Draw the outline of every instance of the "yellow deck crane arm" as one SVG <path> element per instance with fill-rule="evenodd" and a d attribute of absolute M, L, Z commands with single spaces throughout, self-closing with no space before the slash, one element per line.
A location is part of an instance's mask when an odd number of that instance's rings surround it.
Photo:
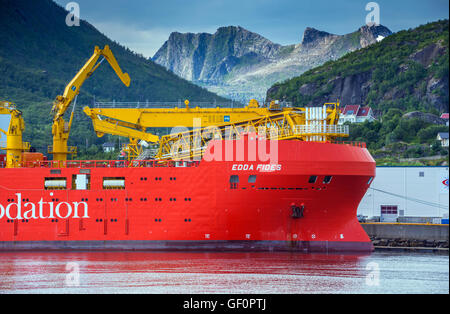
<path fill-rule="evenodd" d="M 268 108 L 260 107 L 257 101 L 252 99 L 246 107 L 233 108 L 214 106 L 207 108 L 195 106 L 190 108 L 188 99 L 184 102 L 185 106 L 165 108 L 157 107 L 135 108 L 124 108 L 117 104 L 104 105 L 100 104 L 99 107 L 91 108 L 87 106 L 83 108 L 84 113 L 92 119 L 93 126 L 97 136 L 101 137 L 105 134 L 109 134 L 123 136 L 129 138 L 130 143 L 124 147 L 124 151 L 128 153 L 128 158 L 131 159 L 138 157 L 142 152 L 142 148 L 138 143 L 139 139 L 151 143 L 155 143 L 159 142 L 159 136 L 146 132 L 147 128 L 161 128 L 181 126 L 187 128 L 201 128 L 211 126 L 221 125 L 230 121 L 240 121 L 262 117 L 272 113 Z M 298 109 L 289 107 L 283 110 L 290 111 Z"/>
<path fill-rule="evenodd" d="M 325 104 L 326 116 L 326 121 L 321 122 L 322 126 L 329 125 L 328 129 L 323 131 L 317 130 L 316 126 L 311 126 L 306 116 L 307 108 L 283 107 L 278 104 L 267 107 L 260 107 L 256 100 L 251 100 L 248 106 L 238 108 L 216 107 L 211 108 L 189 107 L 189 102 L 185 101 L 186 107 L 164 108 L 153 107 L 141 108 L 124 108 L 116 104 L 109 105 L 101 104 L 95 108 L 84 107 L 84 111 L 92 120 L 94 129 L 99 137 L 106 133 L 130 138 L 130 143 L 126 149 L 128 153 L 133 152 L 129 159 L 137 157 L 141 152 L 136 140 L 144 140 L 148 142 L 159 142 L 160 146 L 156 159 L 168 159 L 174 156 L 173 149 L 174 143 L 186 142 L 190 140 L 190 135 L 193 131 L 179 133 L 180 137 L 171 135 L 160 137 L 147 133 L 146 129 L 150 127 L 154 128 L 182 126 L 188 128 L 193 128 L 197 130 L 196 136 L 206 128 L 213 127 L 220 129 L 238 127 L 247 131 L 251 126 L 275 125 L 285 133 L 279 138 L 288 139 L 294 138 L 301 140 L 328 140 L 341 134 L 342 130 L 337 125 L 339 114 L 339 102 Z M 202 150 L 196 150 L 196 154 L 203 154 Z M 188 155 L 193 158 L 191 150 Z"/>
<path fill-rule="evenodd" d="M 95 111 L 88 107 L 84 107 L 83 110 L 91 119 L 93 124 L 94 129 L 98 137 L 102 137 L 104 134 L 108 134 L 140 139 L 149 142 L 158 142 L 159 138 L 158 136 L 150 133 L 146 133 L 146 128 L 138 124 L 129 122 L 121 121 L 116 119 L 112 119 L 107 117 L 103 117 Z"/>
<path fill-rule="evenodd" d="M 335 124 L 336 119 L 339 115 L 339 103 L 328 103 L 322 108 L 318 107 L 314 108 L 316 117 L 309 113 L 307 108 L 299 108 L 296 110 L 278 110 L 262 117 L 254 118 L 233 123 L 228 123 L 205 127 L 175 134 L 166 135 L 161 137 L 159 151 L 154 158 L 161 161 L 168 160 L 192 160 L 197 157 L 202 157 L 211 139 L 233 139 L 240 138 L 243 134 L 254 133 L 261 134 L 265 139 L 272 140 L 291 140 L 325 142 L 332 141 L 337 138 L 349 136 L 348 130 L 348 126 Z M 320 110 L 323 114 L 319 117 Z"/>
<path fill-rule="evenodd" d="M 30 143 L 22 141 L 23 133 L 25 129 L 25 123 L 20 110 L 16 109 L 15 105 L 10 102 L 4 101 L 0 101 L 0 115 L 11 115 L 8 128 L 6 131 L 0 128 L 0 138 L 2 132 L 6 137 L 6 145 L 0 148 L 6 150 L 6 168 L 12 168 L 19 167 L 22 160 L 22 153 L 30 150 Z"/>
<path fill-rule="evenodd" d="M 139 139 L 150 143 L 155 143 L 159 142 L 159 136 L 146 132 L 147 128 L 158 128 L 182 126 L 188 128 L 198 128 L 219 125 L 232 121 L 241 121 L 265 116 L 271 112 L 266 108 L 260 106 L 256 100 L 251 100 L 248 106 L 240 108 L 231 108 L 214 106 L 209 108 L 193 107 L 189 107 L 189 101 L 185 100 L 185 107 L 180 107 L 162 108 L 158 107 L 140 108 L 128 108 L 116 107 L 116 105 L 91 108 L 87 106 L 83 108 L 84 113 L 91 118 L 95 132 L 100 137 L 106 134 L 128 137 L 130 142 L 123 150 L 128 153 L 128 158 L 131 159 L 138 157 L 142 152 L 142 148 L 138 143 Z M 285 108 L 285 110 L 292 111 L 296 108 Z"/>
<path fill-rule="evenodd" d="M 195 122 L 203 127 L 217 125 L 229 122 L 236 122 L 249 119 L 265 116 L 271 113 L 268 109 L 263 107 L 251 108 L 247 106 L 242 108 L 229 108 L 225 107 L 203 108 L 200 107 L 174 108 L 94 108 L 86 107 L 85 113 L 99 115 L 110 118 L 112 120 L 122 121 L 145 127 L 158 128 L 180 126 L 193 127 Z M 287 112 L 295 109 L 293 108 L 286 108 Z"/>
<path fill-rule="evenodd" d="M 101 137 L 105 134 L 115 135 L 129 138 L 130 143 L 125 146 L 124 151 L 127 153 L 130 160 L 137 157 L 142 153 L 142 149 L 139 143 L 139 139 L 149 143 L 155 143 L 159 141 L 159 136 L 146 132 L 146 128 L 138 124 L 105 117 L 99 114 L 100 113 L 88 107 L 84 107 L 83 111 L 92 119 L 93 127 L 98 137 Z"/>
<path fill-rule="evenodd" d="M 79 93 L 80 89 L 83 84 L 101 64 L 106 59 L 122 82 L 127 88 L 130 84 L 130 78 L 127 73 L 123 73 L 108 45 L 107 45 L 102 49 L 96 46 L 93 54 L 83 67 L 79 71 L 66 87 L 63 95 L 57 96 L 53 104 L 52 113 L 54 114 L 52 130 L 53 138 L 53 146 L 49 148 L 49 152 L 53 154 L 53 160 L 63 161 L 67 160 L 67 155 L 76 153 L 76 149 L 72 147 L 70 149 L 67 145 L 68 138 L 73 120 L 74 111 L 72 111 L 68 124 L 64 121 L 63 117 L 67 109 L 76 98 Z M 97 62 L 101 55 L 103 58 L 98 64 Z"/>

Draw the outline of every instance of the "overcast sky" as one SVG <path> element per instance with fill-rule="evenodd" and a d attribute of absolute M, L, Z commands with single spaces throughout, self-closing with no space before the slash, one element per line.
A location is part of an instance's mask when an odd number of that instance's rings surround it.
<path fill-rule="evenodd" d="M 365 10 L 368 0 L 343 0 L 339 1 L 325 0 L 94 0 L 76 0 L 80 8 L 80 17 L 93 25 L 110 38 L 147 57 L 152 57 L 173 31 L 194 33 L 201 32 L 214 33 L 220 26 L 238 25 L 263 36 L 276 43 L 286 45 L 300 42 L 305 28 L 310 27 L 336 34 L 343 34 L 355 31 L 365 23 L 366 15 L 370 12 Z M 448 0 L 378 0 L 380 11 L 380 23 L 395 32 L 404 29 L 413 28 L 421 24 L 441 19 L 448 19 L 449 5 Z M 70 0 L 54 0 L 64 8 Z"/>

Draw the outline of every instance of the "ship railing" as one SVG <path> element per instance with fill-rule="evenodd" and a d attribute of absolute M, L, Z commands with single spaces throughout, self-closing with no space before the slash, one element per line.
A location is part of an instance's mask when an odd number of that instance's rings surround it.
<path fill-rule="evenodd" d="M 115 108 L 119 109 L 124 108 L 131 108 L 135 109 L 142 108 L 174 108 L 176 107 L 181 108 L 185 108 L 185 104 L 184 101 L 166 102 L 151 102 L 147 101 L 129 102 L 106 102 L 96 101 L 92 104 L 94 108 Z M 219 107 L 224 108 L 242 108 L 248 105 L 246 103 L 237 101 L 225 102 L 197 102 L 193 101 L 189 103 L 189 107 L 193 108 L 197 107 L 202 108 L 215 108 Z M 289 108 L 293 107 L 293 102 L 288 102 L 282 101 L 277 104 L 279 109 L 285 108 Z M 270 107 L 270 103 L 266 102 L 259 102 L 259 107 Z"/>
<path fill-rule="evenodd" d="M 126 160 L 88 160 L 90 161 L 77 160 L 79 161 L 71 160 L 69 161 L 29 161 L 20 163 L 20 167 L 25 168 L 127 168 L 129 167 L 134 168 L 143 167 L 147 168 L 160 167 L 196 167 L 199 165 L 199 161 L 185 161 L 181 162 L 175 161 L 145 160 L 134 160 L 130 161 Z M 2 164 L 0 163 L 0 168 Z"/>
<path fill-rule="evenodd" d="M 365 142 L 359 141 L 338 141 L 336 140 L 331 142 L 334 144 L 339 144 L 352 146 L 362 148 L 367 148 L 367 146 Z"/>
<path fill-rule="evenodd" d="M 295 125 L 295 131 L 296 135 L 324 135 L 345 136 L 349 136 L 349 129 L 348 125 L 336 125 L 316 124 L 311 125 Z"/>
<path fill-rule="evenodd" d="M 176 107 L 181 108 L 185 108 L 186 106 L 182 100 L 177 102 L 94 102 L 94 108 L 119 108 L 117 109 L 126 108 L 163 108 L 174 108 Z M 214 108 L 218 107 L 231 108 L 240 108 L 245 106 L 244 104 L 237 102 L 193 102 L 188 105 L 192 108 L 198 107 L 203 108 Z"/>

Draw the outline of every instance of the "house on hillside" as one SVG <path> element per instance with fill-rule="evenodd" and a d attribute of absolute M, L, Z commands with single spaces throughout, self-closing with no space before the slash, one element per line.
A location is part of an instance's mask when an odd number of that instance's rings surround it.
<path fill-rule="evenodd" d="M 102 145 L 102 147 L 104 152 L 110 152 L 115 151 L 115 144 L 110 142 L 107 142 Z"/>
<path fill-rule="evenodd" d="M 437 136 L 437 140 L 441 142 L 441 146 L 444 147 L 449 147 L 449 133 L 447 132 L 439 132 Z"/>
<path fill-rule="evenodd" d="M 371 121 L 375 120 L 374 114 L 373 110 L 369 107 L 368 106 L 352 105 L 346 105 L 345 107 L 341 108 L 341 114 L 339 120 L 339 124 L 344 124 L 345 122 L 356 123 L 361 123 L 365 121 Z"/>

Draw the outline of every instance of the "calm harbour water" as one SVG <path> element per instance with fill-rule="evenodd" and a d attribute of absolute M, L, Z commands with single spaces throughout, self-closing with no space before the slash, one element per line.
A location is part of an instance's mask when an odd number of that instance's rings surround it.
<path fill-rule="evenodd" d="M 124 252 L 9 252 L 0 254 L 0 293 L 200 293 L 259 293 L 263 294 L 292 293 L 449 293 L 449 256 L 429 253 L 405 253 L 377 252 L 367 255 L 310 254 L 294 253 L 236 253 Z"/>

